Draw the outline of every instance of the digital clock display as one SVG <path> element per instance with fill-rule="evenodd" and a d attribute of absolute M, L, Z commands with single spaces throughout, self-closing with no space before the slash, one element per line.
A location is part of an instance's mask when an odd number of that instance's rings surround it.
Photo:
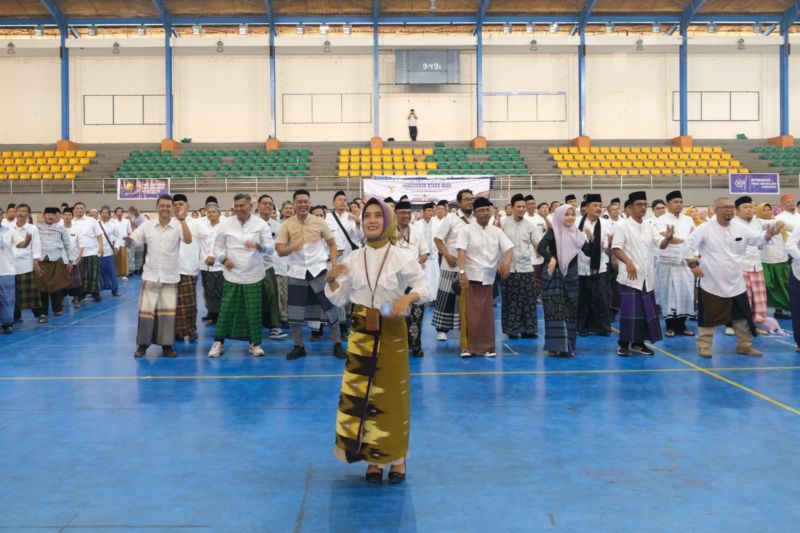
<path fill-rule="evenodd" d="M 395 83 L 400 84 L 460 84 L 459 57 L 459 52 L 452 50 L 402 50 L 396 52 L 396 67 L 395 72 L 396 76 Z"/>

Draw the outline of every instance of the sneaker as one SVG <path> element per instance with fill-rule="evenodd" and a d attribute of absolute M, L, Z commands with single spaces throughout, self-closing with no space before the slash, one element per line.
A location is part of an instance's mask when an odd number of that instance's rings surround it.
<path fill-rule="evenodd" d="M 221 356 L 224 352 L 224 347 L 223 342 L 215 341 L 212 346 L 208 354 L 208 358 L 217 358 Z"/>
<path fill-rule="evenodd" d="M 286 338 L 288 334 L 278 328 L 271 328 L 269 334 L 268 333 L 268 338 L 274 340 L 278 340 Z"/>
<path fill-rule="evenodd" d="M 286 359 L 289 360 L 295 360 L 306 356 L 307 354 L 303 346 L 299 346 L 295 345 L 293 349 L 287 354 Z"/>
<path fill-rule="evenodd" d="M 437 341 L 446 341 L 447 339 L 447 333 L 441 331 L 437 333 Z"/>
<path fill-rule="evenodd" d="M 112 296 L 115 297 L 121 297 L 122 295 L 118 292 L 112 292 Z"/>
<path fill-rule="evenodd" d="M 337 358 L 341 359 L 345 359 L 347 358 L 347 354 L 345 350 L 343 348 L 340 342 L 339 343 L 335 343 L 333 346 L 333 355 Z"/>
<path fill-rule="evenodd" d="M 734 336 L 735 334 L 735 332 L 733 328 L 731 327 L 726 327 L 724 333 L 728 336 Z"/>
<path fill-rule="evenodd" d="M 643 344 L 632 344 L 630 351 L 637 354 L 650 356 L 654 355 L 654 351 L 649 348 Z"/>
<path fill-rule="evenodd" d="M 467 350 L 461 350 L 460 355 L 460 357 L 464 358 L 468 358 L 471 357 L 471 353 Z"/>
<path fill-rule="evenodd" d="M 128 278 L 124 276 L 121 279 L 121 281 L 126 282 L 128 281 Z"/>
<path fill-rule="evenodd" d="M 135 359 L 136 358 L 140 358 L 145 356 L 147 351 L 148 347 L 147 345 L 139 345 L 136 350 L 134 354 Z"/>
<path fill-rule="evenodd" d="M 494 351 L 489 351 L 484 354 L 485 357 L 492 358 L 496 356 L 496 352 Z"/>
<path fill-rule="evenodd" d="M 628 347 L 618 345 L 617 350 L 617 355 L 619 356 L 626 357 L 630 356 L 630 351 Z"/>
<path fill-rule="evenodd" d="M 44 324 L 48 322 L 48 318 L 46 315 L 42 315 L 38 317 L 38 323 L 40 324 Z"/>
<path fill-rule="evenodd" d="M 265 355 L 265 353 L 261 345 L 256 345 L 250 344 L 249 351 L 250 354 L 254 357 L 260 357 Z"/>

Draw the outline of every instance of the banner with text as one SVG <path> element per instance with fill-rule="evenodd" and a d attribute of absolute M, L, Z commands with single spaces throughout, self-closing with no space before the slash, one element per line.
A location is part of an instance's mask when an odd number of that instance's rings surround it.
<path fill-rule="evenodd" d="M 136 200 L 157 199 L 160 195 L 170 194 L 170 178 L 127 178 L 117 180 L 117 200 Z"/>
<path fill-rule="evenodd" d="M 730 173 L 729 190 L 730 194 L 780 194 L 780 176 L 776 173 L 746 174 Z"/>
<path fill-rule="evenodd" d="M 467 178 L 461 178 L 457 176 L 438 176 L 434 178 L 423 176 L 418 177 L 408 176 L 403 178 L 387 176 L 363 180 L 363 192 L 365 197 L 377 197 L 381 199 L 391 197 L 397 201 L 401 196 L 406 195 L 415 204 L 445 200 L 455 203 L 458 190 L 467 189 L 472 191 L 474 196 L 490 197 L 491 181 L 491 176 L 471 176 Z"/>

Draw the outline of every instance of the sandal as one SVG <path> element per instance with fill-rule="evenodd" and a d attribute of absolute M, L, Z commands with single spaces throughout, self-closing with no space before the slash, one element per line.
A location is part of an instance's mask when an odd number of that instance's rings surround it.
<path fill-rule="evenodd" d="M 404 468 L 404 472 L 399 472 L 394 470 L 394 465 L 390 471 L 387 476 L 390 484 L 397 484 L 401 483 L 405 480 L 406 474 L 406 465 L 405 460 L 403 464 Z"/>
<path fill-rule="evenodd" d="M 666 330 L 664 334 L 665 337 L 675 337 L 676 335 L 675 331 L 673 330 Z"/>
<path fill-rule="evenodd" d="M 370 465 L 366 472 L 366 481 L 369 483 L 381 483 L 383 476 L 383 469 L 381 468 L 374 470 L 370 470 L 377 467 Z"/>

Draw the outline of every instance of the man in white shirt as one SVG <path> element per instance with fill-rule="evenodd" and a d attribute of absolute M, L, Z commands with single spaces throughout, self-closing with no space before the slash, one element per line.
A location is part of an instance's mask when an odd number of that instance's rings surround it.
<path fill-rule="evenodd" d="M 513 245 L 511 264 L 507 278 L 502 281 L 502 293 L 501 323 L 503 333 L 510 338 L 538 338 L 538 329 L 536 307 L 536 279 L 534 269 L 535 250 L 541 237 L 529 212 L 526 198 L 521 194 L 516 194 L 511 198 L 512 214 L 503 221 L 501 229 Z"/>
<path fill-rule="evenodd" d="M 672 337 L 676 335 L 693 336 L 693 332 L 687 329 L 686 324 L 687 318 L 695 315 L 695 283 L 687 262 L 694 258 L 694 253 L 685 246 L 685 241 L 694 230 L 695 226 L 691 218 L 682 213 L 684 204 L 681 191 L 672 191 L 666 195 L 666 204 L 667 212 L 657 218 L 654 223 L 657 230 L 663 237 L 668 225 L 674 228 L 673 246 L 669 246 L 660 252 L 655 271 L 656 275 L 655 288 L 656 298 L 665 321 L 665 336 Z"/>
<path fill-rule="evenodd" d="M 46 207 L 43 214 L 43 222 L 36 225 L 40 235 L 41 255 L 36 280 L 41 299 L 41 314 L 38 319 L 40 323 L 47 321 L 48 311 L 51 305 L 55 316 L 62 316 L 64 289 L 70 285 L 70 276 L 77 251 L 72 246 L 70 235 L 65 227 L 58 224 L 58 219 L 61 213 L 57 207 Z"/>
<path fill-rule="evenodd" d="M 5 216 L 0 221 L 0 225 L 5 227 L 10 228 L 15 224 L 16 220 L 16 203 L 9 203 L 6 209 Z"/>
<path fill-rule="evenodd" d="M 763 324 L 767 314 L 767 294 L 761 259 L 761 246 L 748 245 L 745 254 L 741 262 L 742 270 L 752 315 L 752 319 L 755 324 Z M 760 220 L 754 216 L 755 208 L 752 198 L 748 196 L 744 196 L 735 199 L 735 209 L 736 219 L 749 227 L 755 233 L 760 235 L 763 231 L 763 226 Z"/>
<path fill-rule="evenodd" d="M 432 201 L 423 205 L 420 218 L 411 225 L 422 237 L 430 253 L 428 259 L 425 263 L 424 268 L 429 287 L 438 287 L 439 277 L 439 255 L 433 241 L 433 237 L 435 233 L 435 228 L 439 228 L 434 215 L 436 205 Z"/>
<path fill-rule="evenodd" d="M 763 354 L 752 346 L 755 329 L 742 271 L 742 263 L 749 247 L 762 245 L 782 230 L 783 223 L 779 222 L 768 226 L 764 232 L 757 232 L 734 217 L 735 203 L 729 198 L 720 198 L 715 203 L 716 217 L 697 227 L 686 241 L 687 247 L 697 253 L 701 259 L 688 262 L 696 278 L 700 278 L 698 305 L 698 325 L 697 346 L 699 355 L 706 358 L 712 357 L 713 336 L 716 326 L 732 323 L 737 339 L 736 353 L 757 357 Z"/>
<path fill-rule="evenodd" d="M 15 259 L 15 250 L 18 245 L 29 246 L 31 238 L 26 236 L 23 241 L 18 241 L 17 236 L 7 224 L 1 224 L 0 229 L 0 324 L 3 334 L 11 334 L 13 330 L 15 307 L 15 280 L 16 276 Z"/>
<path fill-rule="evenodd" d="M 353 251 L 359 248 L 362 240 L 359 220 L 349 212 L 347 196 L 344 191 L 338 190 L 333 197 L 333 209 L 325 215 L 325 219 L 335 239 L 339 260 L 346 258 Z M 348 318 L 350 314 L 351 305 L 347 304 L 338 308 L 340 329 L 342 336 L 346 336 L 347 326 L 349 322 Z"/>
<path fill-rule="evenodd" d="M 38 264 L 41 257 L 41 246 L 39 230 L 34 225 L 29 223 L 30 207 L 26 204 L 18 204 L 15 211 L 16 221 L 11 227 L 16 242 L 21 243 L 28 241 L 31 245 L 18 246 L 14 248 L 15 264 L 16 275 L 15 280 L 16 289 L 15 294 L 15 320 L 21 320 L 21 311 L 30 308 L 37 319 L 42 316 L 41 307 L 41 297 L 35 281 L 35 276 L 40 275 L 41 271 Z"/>
<path fill-rule="evenodd" d="M 781 196 L 780 199 L 783 211 L 774 218 L 779 221 L 783 222 L 788 232 L 792 232 L 796 227 L 800 226 L 800 213 L 798 210 L 792 193 L 788 193 Z"/>
<path fill-rule="evenodd" d="M 786 251 L 791 259 L 791 272 L 789 282 L 789 297 L 792 325 L 794 339 L 796 346 L 796 352 L 800 352 L 800 225 L 797 225 L 786 240 Z"/>
<path fill-rule="evenodd" d="M 163 195 L 158 198 L 156 205 L 158 217 L 139 226 L 125 241 L 128 246 L 147 246 L 147 253 L 143 267 L 141 292 L 139 302 L 137 333 L 137 349 L 134 354 L 135 359 L 145 356 L 150 343 L 162 346 L 162 357 L 176 357 L 177 354 L 173 348 L 175 337 L 175 318 L 177 302 L 177 287 L 180 280 L 179 269 L 179 254 L 181 242 L 192 243 L 192 234 L 186 220 L 187 216 L 185 209 L 174 209 L 172 196 Z"/>
<path fill-rule="evenodd" d="M 180 277 L 178 288 L 175 328 L 176 340 L 183 339 L 189 342 L 195 341 L 198 337 L 197 324 L 197 285 L 202 259 L 200 249 L 203 241 L 207 238 L 209 231 L 209 225 L 198 220 L 187 216 L 186 223 L 192 235 L 191 243 L 180 243 L 178 270 Z M 172 196 L 175 209 L 190 213 L 191 209 L 187 196 L 179 193 Z"/>
<path fill-rule="evenodd" d="M 648 207 L 645 191 L 638 191 L 630 194 L 628 200 L 631 216 L 621 223 L 615 228 L 611 247 L 620 264 L 617 278 L 620 296 L 620 333 L 617 354 L 626 357 L 632 354 L 653 355 L 653 351 L 644 344 L 647 339 L 654 343 L 662 339 L 657 306 L 653 290 L 655 283 L 653 246 L 663 249 L 673 240 L 674 227 L 668 226 L 663 237 L 655 228 L 644 220 Z"/>
<path fill-rule="evenodd" d="M 224 282 L 224 268 L 214 255 L 214 244 L 221 219 L 221 208 L 215 203 L 205 203 L 206 217 L 199 222 L 206 225 L 207 229 L 206 237 L 200 244 L 200 256 L 202 260 L 200 270 L 202 284 L 207 315 L 202 318 L 206 325 L 216 324 L 220 309 L 223 294 Z"/>
<path fill-rule="evenodd" d="M 425 270 L 430 254 L 427 242 L 422 235 L 411 225 L 412 211 L 412 204 L 405 199 L 396 203 L 395 212 L 397 220 L 397 247 L 408 250 L 420 264 L 421 269 Z M 414 357 L 423 357 L 424 353 L 422 349 L 421 340 L 422 320 L 426 304 L 420 299 L 418 302 L 411 304 L 406 320 L 407 324 L 409 349 Z"/>
<path fill-rule="evenodd" d="M 214 253 L 217 260 L 225 266 L 224 275 L 225 279 L 222 304 L 215 330 L 214 341 L 208 355 L 212 358 L 217 358 L 224 353 L 223 342 L 227 339 L 250 340 L 249 353 L 255 357 L 263 356 L 262 339 L 262 282 L 264 278 L 263 254 L 271 254 L 275 248 L 269 225 L 259 217 L 252 214 L 252 200 L 250 194 L 240 193 L 234 196 L 234 216 L 226 218 L 220 223 L 215 240 Z"/>
<path fill-rule="evenodd" d="M 82 202 L 76 202 L 73 207 L 74 219 L 72 223 L 78 233 L 79 255 L 81 259 L 80 270 L 82 278 L 81 301 L 85 298 L 86 294 L 92 294 L 95 301 L 100 301 L 99 264 L 99 259 L 103 253 L 103 235 L 97 220 L 86 215 L 86 205 Z"/>
<path fill-rule="evenodd" d="M 493 297 L 493 288 L 496 275 L 505 281 L 510 270 L 514 245 L 502 230 L 491 224 L 492 206 L 488 198 L 478 197 L 473 204 L 474 212 L 474 221 L 463 227 L 458 234 L 456 246 L 458 251 L 459 281 L 462 301 L 461 328 L 461 357 L 468 357 L 472 355 L 495 356 L 495 327 Z"/>
<path fill-rule="evenodd" d="M 412 142 L 416 141 L 418 132 L 418 117 L 416 114 L 414 109 L 411 109 L 407 119 L 408 120 L 409 134 Z"/>
<path fill-rule="evenodd" d="M 115 245 L 122 237 L 119 233 L 119 225 L 112 221 L 111 214 L 109 206 L 103 205 L 99 212 L 99 219 L 98 224 L 101 230 L 103 254 L 99 261 L 100 290 L 111 290 L 112 296 L 119 297 L 119 283 L 117 277 L 115 259 Z"/>
<path fill-rule="evenodd" d="M 274 248 L 271 252 L 263 254 L 262 258 L 265 274 L 262 284 L 262 326 L 269 329 L 268 339 L 276 340 L 284 339 L 288 335 L 280 328 L 281 324 L 279 304 L 279 292 L 274 260 L 276 256 Z M 257 207 L 259 216 L 269 227 L 270 233 L 274 241 L 280 229 L 280 223 L 272 217 L 274 209 L 274 200 L 269 194 L 263 194 L 258 199 Z"/>
<path fill-rule="evenodd" d="M 592 250 L 591 257 L 582 252 L 578 252 L 579 298 L 577 320 L 577 333 L 581 336 L 592 334 L 607 336 L 611 335 L 611 320 L 609 312 L 607 271 L 612 232 L 606 220 L 599 217 L 602 211 L 602 198 L 600 194 L 591 193 L 585 196 L 585 214 L 578 224 L 578 229 L 586 233 Z"/>
<path fill-rule="evenodd" d="M 437 340 L 446 342 L 448 330 L 459 328 L 460 320 L 460 309 L 459 296 L 456 292 L 455 285 L 458 281 L 458 252 L 456 246 L 459 232 L 465 227 L 472 222 L 473 202 L 473 194 L 471 190 L 464 189 L 457 192 L 457 201 L 460 205 L 460 209 L 444 218 L 434 236 L 434 243 L 441 257 L 439 284 L 432 324 L 437 331 Z"/>
<path fill-rule="evenodd" d="M 127 281 L 127 277 L 129 272 L 128 267 L 128 250 L 123 237 L 129 236 L 132 232 L 132 228 L 130 219 L 124 219 L 124 211 L 122 207 L 115 207 L 112 221 L 117 227 L 117 232 L 119 236 L 119 240 L 115 243 L 115 267 L 116 275 L 122 279 L 122 281 Z"/>
<path fill-rule="evenodd" d="M 537 206 L 535 198 L 531 195 L 525 196 L 526 208 L 525 218 L 529 220 L 533 223 L 535 231 L 535 238 L 537 245 L 547 231 L 548 227 L 547 215 L 549 214 L 549 205 L 546 203 L 542 203 Z M 543 257 L 539 255 L 536 249 L 536 245 L 534 245 L 532 253 L 532 261 L 535 278 L 535 293 L 537 301 L 541 292 L 541 274 L 544 261 Z"/>
<path fill-rule="evenodd" d="M 80 270 L 81 259 L 78 232 L 76 228 L 72 223 L 74 216 L 72 207 L 65 207 L 62 212 L 62 223 L 70 238 L 70 244 L 74 252 L 75 256 L 70 274 L 70 283 L 65 293 L 72 298 L 72 304 L 75 309 L 80 308 L 80 298 L 82 290 L 82 280 Z M 68 258 L 66 255 L 62 258 L 67 262 Z"/>

